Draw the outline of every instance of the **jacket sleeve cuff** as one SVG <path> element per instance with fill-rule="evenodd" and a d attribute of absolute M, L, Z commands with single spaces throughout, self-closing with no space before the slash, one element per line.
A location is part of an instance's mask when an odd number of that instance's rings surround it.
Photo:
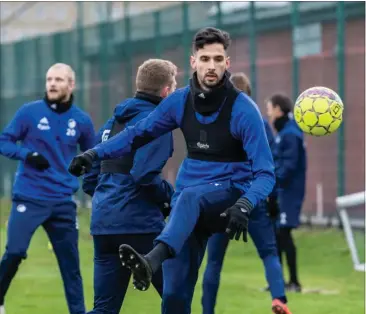
<path fill-rule="evenodd" d="M 249 202 L 252 207 L 253 210 L 257 205 L 255 198 L 253 197 L 249 194 L 245 194 L 243 195 L 242 195 L 240 199 L 245 199 L 246 202 Z"/>
<path fill-rule="evenodd" d="M 97 146 L 91 149 L 96 153 L 96 157 L 95 155 L 94 160 L 101 159 L 103 159 L 103 155 L 104 155 L 102 150 L 98 147 Z"/>

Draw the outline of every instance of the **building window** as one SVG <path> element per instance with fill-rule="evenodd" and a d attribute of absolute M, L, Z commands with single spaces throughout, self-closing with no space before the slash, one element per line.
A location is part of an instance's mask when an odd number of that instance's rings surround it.
<path fill-rule="evenodd" d="M 312 24 L 302 25 L 294 28 L 293 33 L 294 56 L 299 58 L 319 54 L 322 52 L 322 27 L 321 23 L 316 23 Z"/>

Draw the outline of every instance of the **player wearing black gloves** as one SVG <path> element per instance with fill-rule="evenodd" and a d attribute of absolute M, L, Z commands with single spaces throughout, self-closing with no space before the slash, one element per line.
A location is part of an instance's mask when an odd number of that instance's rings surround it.
<path fill-rule="evenodd" d="M 78 180 L 69 173 L 67 166 L 76 154 L 78 147 L 84 152 L 95 144 L 95 134 L 92 122 L 88 114 L 75 106 L 72 92 L 75 85 L 75 74 L 71 67 L 65 64 L 55 64 L 46 73 L 46 93 L 44 98 L 25 104 L 19 108 L 13 119 L 5 128 L 0 136 L 0 154 L 12 159 L 20 161 L 12 192 L 12 198 L 13 204 L 9 219 L 6 249 L 0 264 L 0 313 L 8 289 L 23 259 L 27 258 L 27 250 L 33 234 L 38 227 L 43 226 L 48 235 L 59 264 L 70 314 L 85 314 L 85 308 L 82 281 L 79 264 L 78 243 L 77 214 L 76 205 L 72 198 L 79 186 Z"/>
<path fill-rule="evenodd" d="M 163 136 L 121 158 L 103 161 L 94 161 L 91 170 L 90 166 L 95 157 L 92 151 L 87 151 L 82 155 L 86 162 L 76 163 L 75 171 L 82 172 L 86 171 L 83 182 L 83 190 L 93 197 L 92 202 L 91 228 L 94 244 L 94 309 L 88 314 L 111 313 L 119 313 L 130 281 L 131 271 L 121 265 L 119 258 L 119 245 L 125 243 L 134 246 L 139 253 L 144 254 L 153 249 L 153 241 L 163 229 L 165 225 L 164 218 L 170 214 L 170 201 L 174 191 L 172 186 L 165 180 L 161 178 L 161 171 L 168 159 L 172 156 L 173 150 L 172 133 L 168 133 Z M 157 108 L 162 99 L 175 90 L 176 83 L 175 79 L 176 67 L 169 61 L 158 59 L 151 59 L 144 62 L 138 69 L 136 80 L 137 91 L 134 97 L 126 99 L 116 107 L 112 118 L 108 120 L 98 133 L 98 142 L 105 141 L 114 137 L 123 129 L 134 125 L 147 116 Z M 155 288 L 161 296 L 163 292 L 163 277 L 161 266 L 151 278 Z M 81 157 L 76 159 L 82 161 Z"/>
<path fill-rule="evenodd" d="M 231 61 L 226 52 L 230 42 L 229 34 L 214 28 L 205 28 L 197 33 L 193 41 L 193 54 L 190 59 L 194 73 L 189 85 L 170 95 L 146 118 L 138 122 L 135 126 L 124 130 L 109 140 L 94 147 L 95 159 L 106 160 L 128 155 L 133 150 L 145 145 L 154 139 L 177 128 L 182 130 L 187 146 L 187 156 L 181 165 L 176 182 L 176 191 L 172 200 L 172 210 L 168 223 L 162 232 L 155 240 L 156 246 L 146 255 L 138 254 L 135 249 L 128 245 L 120 245 L 120 256 L 122 264 L 131 269 L 138 289 L 144 290 L 148 288 L 151 280 L 150 274 L 155 272 L 163 263 L 164 283 L 162 310 L 163 314 L 191 314 L 191 304 L 200 266 L 203 258 L 209 234 L 205 232 L 206 228 L 213 232 L 220 232 L 225 230 L 231 218 L 219 216 L 223 211 L 231 207 L 240 199 L 245 198 L 255 210 L 257 205 L 267 197 L 273 188 L 275 181 L 273 160 L 265 133 L 263 122 L 257 106 L 251 98 L 234 88 L 229 79 L 231 74 L 227 72 Z M 74 171 L 76 167 L 88 167 L 90 157 L 79 157 L 71 162 L 70 169 L 75 176 L 81 173 Z M 246 232 L 246 221 L 236 219 L 229 230 L 234 234 Z M 235 206 L 229 213 L 235 219 L 233 212 L 242 213 L 240 206 Z M 274 313 L 281 313 L 282 309 L 273 308 Z"/>

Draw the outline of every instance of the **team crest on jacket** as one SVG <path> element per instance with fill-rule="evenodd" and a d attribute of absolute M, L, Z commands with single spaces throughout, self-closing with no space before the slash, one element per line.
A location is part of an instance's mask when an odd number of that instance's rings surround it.
<path fill-rule="evenodd" d="M 68 128 L 66 134 L 68 136 L 72 136 L 72 137 L 76 135 L 76 131 L 75 129 L 76 125 L 76 121 L 73 119 L 69 119 L 68 122 Z"/>
<path fill-rule="evenodd" d="M 69 119 L 68 122 L 68 126 L 71 130 L 72 129 L 76 127 L 76 121 L 73 119 Z"/>

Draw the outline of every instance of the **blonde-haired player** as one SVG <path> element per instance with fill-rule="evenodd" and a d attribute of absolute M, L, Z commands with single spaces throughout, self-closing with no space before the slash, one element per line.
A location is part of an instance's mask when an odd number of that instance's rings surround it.
<path fill-rule="evenodd" d="M 68 173 L 67 168 L 72 158 L 77 154 L 78 145 L 83 152 L 93 146 L 95 137 L 93 125 L 89 116 L 74 104 L 73 91 L 75 87 L 75 73 L 68 64 L 58 63 L 51 66 L 46 73 L 46 91 L 44 99 L 38 100 L 22 105 L 13 118 L 0 135 L 0 154 L 11 159 L 19 161 L 12 193 L 12 207 L 8 224 L 6 249 L 0 264 L 0 307 L 4 313 L 4 298 L 22 260 L 27 257 L 27 250 L 31 239 L 36 229 L 42 225 L 47 233 L 58 261 L 62 277 L 69 310 L 70 314 L 85 314 L 82 280 L 79 265 L 77 220 L 76 205 L 72 198 L 78 187 L 78 180 Z"/>

